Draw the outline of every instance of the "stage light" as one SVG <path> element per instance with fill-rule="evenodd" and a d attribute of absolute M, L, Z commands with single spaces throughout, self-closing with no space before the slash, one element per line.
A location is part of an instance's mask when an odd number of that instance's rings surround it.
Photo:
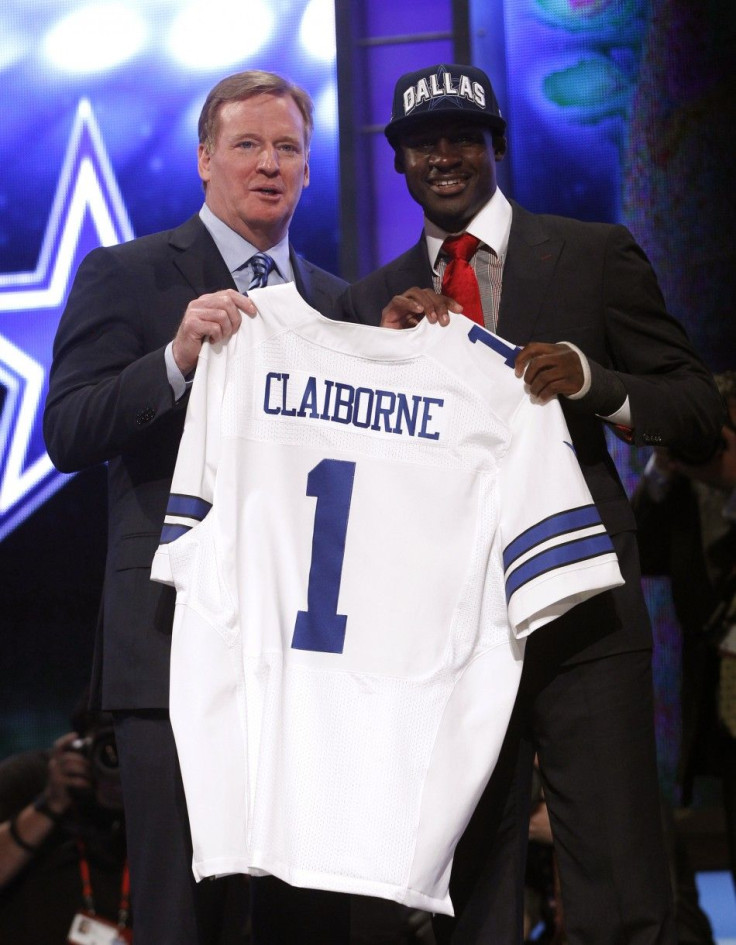
<path fill-rule="evenodd" d="M 324 62 L 333 62 L 336 55 L 334 5 L 333 0 L 311 0 L 303 14 L 300 30 L 300 40 L 305 50 L 314 58 Z"/>
<path fill-rule="evenodd" d="M 334 81 L 328 81 L 315 97 L 315 123 L 321 131 L 330 134 L 336 132 L 338 123 L 338 116 L 337 89 Z"/>
<path fill-rule="evenodd" d="M 170 55 L 181 65 L 192 71 L 221 70 L 238 63 L 259 52 L 271 39 L 274 33 L 275 17 L 271 7 L 263 0 L 198 0 L 184 9 L 175 20 L 168 37 L 167 45 Z"/>
<path fill-rule="evenodd" d="M 112 2 L 99 4 L 91 4 L 76 10 L 57 22 L 46 35 L 43 46 L 47 58 L 61 70 L 72 73 L 87 74 L 106 71 L 131 59 L 143 46 L 147 37 L 147 27 L 141 18 L 134 10 L 122 3 Z"/>
<path fill-rule="evenodd" d="M 27 33 L 23 35 L 18 31 L 17 32 L 9 22 L 1 21 L 0 26 L 0 70 L 8 68 L 26 56 L 31 46 L 30 35 Z"/>

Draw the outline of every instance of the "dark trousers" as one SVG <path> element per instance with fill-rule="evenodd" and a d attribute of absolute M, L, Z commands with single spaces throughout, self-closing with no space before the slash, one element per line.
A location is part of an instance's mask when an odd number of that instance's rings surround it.
<path fill-rule="evenodd" d="M 172 731 L 167 711 L 114 712 L 115 728 L 125 806 L 135 945 L 320 945 L 349 945 L 349 897 L 336 894 L 297 889 L 270 877 L 260 879 L 232 876 L 195 882 L 192 870 L 192 847 L 182 780 Z M 249 922 L 249 891 L 253 901 L 253 913 Z"/>
<path fill-rule="evenodd" d="M 436 917 L 435 932 L 439 945 L 518 945 L 522 940 L 523 892 L 533 760 L 537 753 L 553 831 L 561 883 L 565 930 L 570 945 L 659 945 L 676 942 L 670 884 L 662 833 L 653 723 L 653 700 L 650 653 L 646 650 L 612 655 L 572 665 L 562 665 L 543 628 L 529 640 L 519 693 L 500 761 L 456 852 L 450 888 L 457 918 Z"/>
<path fill-rule="evenodd" d="M 114 712 L 114 720 L 126 817 L 126 828 L 131 879 L 131 902 L 136 945 L 244 945 L 248 940 L 248 889 L 245 877 L 235 876 L 196 883 L 192 871 L 192 848 L 183 788 L 172 730 L 166 710 L 151 710 L 138 712 Z"/>
<path fill-rule="evenodd" d="M 253 940 L 255 945 L 350 945 L 350 896 L 337 893 L 293 887 L 272 876 L 251 878 Z"/>

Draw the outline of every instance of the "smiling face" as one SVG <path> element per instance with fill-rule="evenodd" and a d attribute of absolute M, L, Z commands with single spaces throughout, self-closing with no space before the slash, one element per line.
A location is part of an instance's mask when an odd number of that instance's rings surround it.
<path fill-rule="evenodd" d="M 198 170 L 205 187 L 205 201 L 215 215 L 260 250 L 268 250 L 285 236 L 303 190 L 309 181 L 308 153 L 303 117 L 291 95 L 277 95 L 269 93 L 223 104 L 218 113 L 214 147 L 200 144 L 198 152 Z"/>
<path fill-rule="evenodd" d="M 496 162 L 502 160 L 506 149 L 506 140 L 501 136 L 493 138 L 489 129 L 483 125 L 458 118 L 441 120 L 429 119 L 401 137 L 395 156 L 395 169 L 404 174 L 410 194 L 422 207 L 427 218 L 444 230 L 453 233 L 461 232 L 476 214 L 492 196 L 496 189 Z"/>

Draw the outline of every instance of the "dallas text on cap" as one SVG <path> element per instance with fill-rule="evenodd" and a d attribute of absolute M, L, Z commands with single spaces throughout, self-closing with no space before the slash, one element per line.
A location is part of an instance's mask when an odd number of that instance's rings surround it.
<path fill-rule="evenodd" d="M 453 77 L 445 71 L 441 76 L 436 74 L 429 77 L 429 85 L 427 79 L 421 79 L 414 86 L 410 86 L 403 94 L 404 110 L 405 116 L 422 102 L 449 95 L 463 97 L 482 108 L 486 106 L 485 92 L 480 82 L 473 82 L 465 75 L 460 75 L 457 80 L 459 85 L 453 87 Z"/>

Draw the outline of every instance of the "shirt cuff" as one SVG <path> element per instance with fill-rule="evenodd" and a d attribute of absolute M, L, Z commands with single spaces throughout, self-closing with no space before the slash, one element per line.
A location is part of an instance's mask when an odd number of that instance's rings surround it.
<path fill-rule="evenodd" d="M 585 354 L 575 345 L 567 341 L 558 342 L 566 346 L 578 354 L 583 372 L 583 385 L 580 390 L 573 394 L 565 395 L 569 400 L 578 400 L 584 397 L 590 391 L 591 383 L 591 374 L 589 362 Z"/>
<path fill-rule="evenodd" d="M 172 390 L 174 397 L 174 401 L 177 402 L 183 397 L 192 381 L 188 382 L 176 364 L 173 354 L 173 341 L 166 346 L 164 354 L 168 381 Z"/>
<path fill-rule="evenodd" d="M 601 417 L 606 421 L 633 429 L 633 423 L 628 394 L 623 404 L 614 413 Z"/>
<path fill-rule="evenodd" d="M 590 399 L 593 403 L 597 402 L 602 407 L 611 407 L 615 404 L 619 397 L 623 397 L 623 401 L 612 413 L 604 413 L 599 410 L 594 411 L 600 418 L 616 425 L 633 428 L 633 422 L 629 399 L 622 384 L 615 373 L 595 365 L 597 379 L 594 392 Z M 558 342 L 565 345 L 577 353 L 580 360 L 584 376 L 583 385 L 579 391 L 570 395 L 565 395 L 566 399 L 573 401 L 580 401 L 588 395 L 593 387 L 593 370 L 585 354 L 575 345 L 567 341 Z"/>

